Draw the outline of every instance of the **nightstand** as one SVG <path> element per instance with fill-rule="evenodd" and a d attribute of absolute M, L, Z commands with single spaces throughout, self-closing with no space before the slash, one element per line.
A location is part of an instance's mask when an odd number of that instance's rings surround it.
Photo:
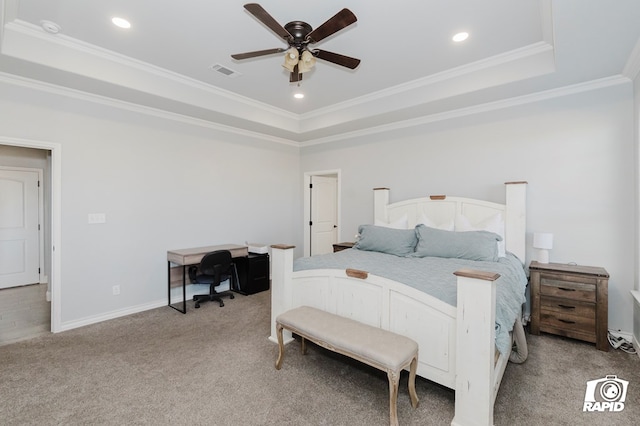
<path fill-rule="evenodd" d="M 552 263 L 544 264 L 533 261 L 530 266 L 531 302 L 531 333 L 535 335 L 545 332 L 595 343 L 598 350 L 609 351 L 608 332 L 608 283 L 609 275 L 604 268 L 586 266 Z"/>
<path fill-rule="evenodd" d="M 342 250 L 348 249 L 353 247 L 355 243 L 353 242 L 341 242 L 343 243 L 339 243 L 333 244 L 333 251 L 334 253 Z"/>

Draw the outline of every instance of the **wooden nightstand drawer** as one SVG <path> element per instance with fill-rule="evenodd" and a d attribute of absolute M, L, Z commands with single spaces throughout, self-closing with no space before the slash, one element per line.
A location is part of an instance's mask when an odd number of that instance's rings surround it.
<path fill-rule="evenodd" d="M 590 318 L 586 317 L 575 316 L 568 314 L 564 314 L 542 310 L 540 314 L 540 331 L 576 338 L 590 342 L 596 343 L 596 321 L 594 316 Z"/>
<path fill-rule="evenodd" d="M 544 310 L 541 310 L 540 318 L 541 328 L 548 327 L 561 328 L 567 330 L 575 331 L 587 334 L 595 335 L 595 316 L 590 317 L 580 316 Z"/>
<path fill-rule="evenodd" d="M 568 279 L 559 280 L 552 276 L 546 276 L 542 275 L 540 279 L 540 295 L 555 297 L 591 302 L 596 302 L 596 288 L 595 281 L 592 283 L 586 283 L 587 280 L 580 280 L 583 282 L 573 282 L 566 280 Z"/>
<path fill-rule="evenodd" d="M 596 308 L 595 303 L 584 302 L 575 300 L 541 296 L 540 301 L 540 308 L 542 312 L 554 312 L 562 314 L 566 314 L 584 317 L 595 318 L 596 316 Z"/>

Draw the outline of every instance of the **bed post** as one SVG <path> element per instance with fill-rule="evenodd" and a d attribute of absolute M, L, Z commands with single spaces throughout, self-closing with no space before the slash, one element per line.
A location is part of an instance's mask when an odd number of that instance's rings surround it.
<path fill-rule="evenodd" d="M 514 254 L 524 263 L 526 260 L 526 197 L 527 181 L 521 181 L 517 182 L 505 182 L 506 200 L 505 229 L 506 249 Z"/>
<path fill-rule="evenodd" d="M 271 294 L 271 334 L 269 338 L 273 343 L 278 343 L 276 327 L 276 317 L 291 308 L 291 304 L 293 263 L 293 255 L 295 246 L 289 245 L 280 244 L 271 246 L 272 252 L 272 271 Z M 291 333 L 285 330 L 283 333 L 284 343 L 288 343 L 293 339 Z"/>
<path fill-rule="evenodd" d="M 493 425 L 495 374 L 495 327 L 496 305 L 496 281 L 500 275 L 488 272 L 469 270 L 460 270 L 454 273 L 457 277 L 456 363 L 455 396 L 455 415 L 451 426 L 463 426 L 476 425 L 489 426 Z"/>
<path fill-rule="evenodd" d="M 389 188 L 374 188 L 374 224 L 376 219 L 385 222 L 389 222 L 386 208 L 389 203 Z"/>

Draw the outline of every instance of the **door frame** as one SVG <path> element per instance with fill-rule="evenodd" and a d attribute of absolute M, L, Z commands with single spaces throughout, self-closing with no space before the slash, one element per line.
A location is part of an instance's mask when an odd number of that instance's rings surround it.
<path fill-rule="evenodd" d="M 62 315 L 61 308 L 61 295 L 62 291 L 61 280 L 61 188 L 61 167 L 62 145 L 58 143 L 15 138 L 4 136 L 0 136 L 0 144 L 21 147 L 47 150 L 51 152 L 51 187 L 50 212 L 51 266 L 49 277 L 51 300 L 51 332 L 55 333 L 61 331 L 61 319 Z"/>
<path fill-rule="evenodd" d="M 38 264 L 39 270 L 38 279 L 38 283 L 42 284 L 47 282 L 42 280 L 45 275 L 44 262 L 44 227 L 42 226 L 44 218 L 44 202 L 43 179 L 43 169 L 12 166 L 0 166 L 0 170 L 9 171 L 37 173 L 39 182 L 38 189 Z"/>
<path fill-rule="evenodd" d="M 313 176 L 337 177 L 336 206 L 337 228 L 336 233 L 338 242 L 341 240 L 341 169 L 332 169 L 334 170 L 329 170 L 309 172 L 304 172 L 303 183 L 303 224 L 304 234 L 303 251 L 303 256 L 310 256 L 310 245 L 311 235 L 309 223 L 311 212 L 310 203 L 311 205 L 311 196 L 310 185 Z"/>

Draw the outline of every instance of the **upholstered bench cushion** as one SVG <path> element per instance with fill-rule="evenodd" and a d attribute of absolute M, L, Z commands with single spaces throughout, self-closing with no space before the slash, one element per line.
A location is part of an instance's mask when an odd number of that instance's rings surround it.
<path fill-rule="evenodd" d="M 390 370 L 397 371 L 408 364 L 416 354 L 418 349 L 417 343 L 409 338 L 344 317 L 339 316 L 306 306 L 302 306 L 288 311 L 278 316 L 276 322 L 280 323 L 283 327 L 294 332 L 297 330 L 320 341 L 330 349 L 351 353 L 375 365 L 380 365 Z"/>

